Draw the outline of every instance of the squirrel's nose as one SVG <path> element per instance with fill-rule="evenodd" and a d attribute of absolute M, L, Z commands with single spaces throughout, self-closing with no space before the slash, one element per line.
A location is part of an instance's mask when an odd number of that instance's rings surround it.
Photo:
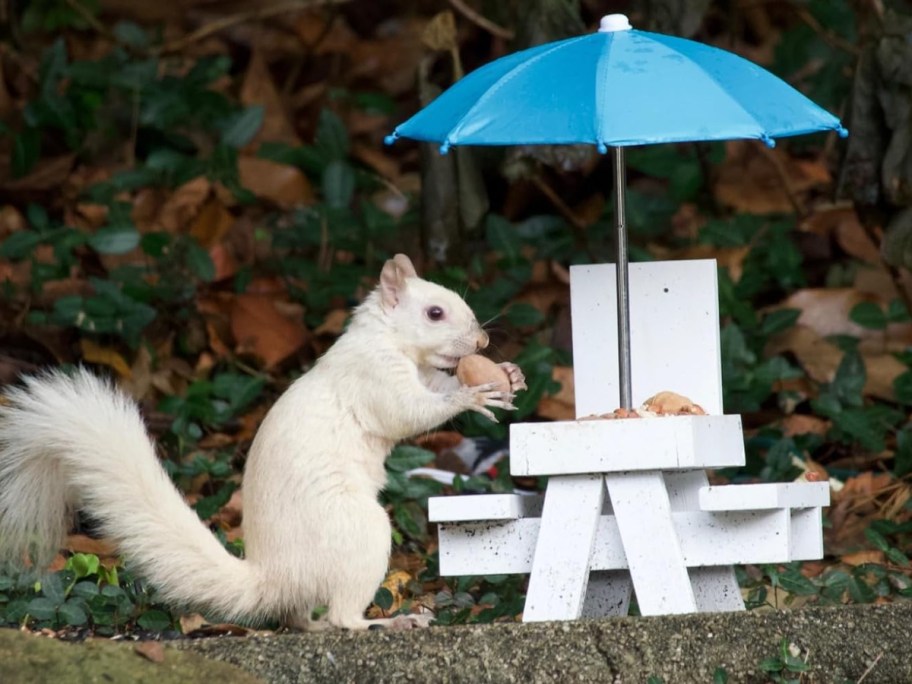
<path fill-rule="evenodd" d="M 489 343 L 489 336 L 484 331 L 480 331 L 477 341 L 477 349 L 481 350 L 487 347 Z"/>

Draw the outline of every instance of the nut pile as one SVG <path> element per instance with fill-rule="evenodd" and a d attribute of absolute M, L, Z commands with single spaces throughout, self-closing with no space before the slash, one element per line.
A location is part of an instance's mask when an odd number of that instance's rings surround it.
<path fill-rule="evenodd" d="M 685 396 L 669 391 L 662 391 L 647 400 L 638 409 L 627 409 L 619 408 L 609 413 L 592 415 L 583 417 L 578 420 L 593 420 L 639 418 L 690 415 L 706 415 L 705 410 L 700 406 Z"/>

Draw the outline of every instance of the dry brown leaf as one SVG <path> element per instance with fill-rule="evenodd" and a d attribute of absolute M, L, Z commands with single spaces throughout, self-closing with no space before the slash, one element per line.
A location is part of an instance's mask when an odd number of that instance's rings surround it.
<path fill-rule="evenodd" d="M 715 259 L 720 267 L 726 268 L 733 282 L 739 282 L 743 272 L 743 263 L 752 250 L 750 246 L 720 248 L 709 245 L 695 245 L 681 250 L 675 250 L 671 252 L 675 259 Z"/>
<path fill-rule="evenodd" d="M 101 227 L 106 224 L 108 220 L 109 208 L 105 205 L 83 202 L 75 205 L 76 214 L 80 220 L 81 227 L 96 229 Z"/>
<path fill-rule="evenodd" d="M 320 335 L 327 334 L 338 336 L 344 331 L 345 325 L 349 317 L 349 311 L 346 309 L 333 309 L 327 315 L 323 323 L 314 330 L 314 334 Z"/>
<path fill-rule="evenodd" d="M 885 561 L 885 557 L 883 551 L 877 550 L 863 550 L 846 554 L 841 556 L 840 560 L 844 563 L 853 567 L 869 563 L 883 565 Z"/>
<path fill-rule="evenodd" d="M 376 606 L 372 606 L 368 613 L 368 617 L 374 618 L 381 617 L 387 614 L 393 613 L 400 609 L 404 601 L 407 594 L 407 586 L 413 580 L 413 576 L 408 571 L 395 569 L 389 571 L 384 581 L 381 586 L 389 591 L 393 598 L 392 605 L 385 611 L 381 610 Z"/>
<path fill-rule="evenodd" d="M 7 204 L 0 207 L 0 239 L 5 238 L 16 232 L 27 229 L 27 223 L 24 216 L 17 208 L 12 205 Z"/>
<path fill-rule="evenodd" d="M 242 294 L 235 297 L 230 313 L 231 329 L 236 342 L 236 348 L 239 353 L 252 353 L 262 359 L 266 368 L 271 368 L 301 349 L 308 339 L 308 333 L 300 319 L 291 320 L 280 313 L 272 297 L 249 294 Z"/>
<path fill-rule="evenodd" d="M 66 181 L 72 169 L 76 157 L 75 153 L 56 157 L 40 159 L 28 174 L 20 178 L 12 180 L 6 180 L 3 184 L 3 188 L 8 192 L 12 193 L 56 190 Z"/>
<path fill-rule="evenodd" d="M 760 147 L 762 143 L 751 141 L 731 141 L 726 143 L 726 158 L 720 167 L 718 179 L 714 189 L 717 200 L 722 204 L 746 213 L 762 214 L 792 212 L 793 208 L 782 177 L 777 169 L 777 164 L 783 169 L 792 192 L 799 193 L 817 186 L 824 186 L 830 183 L 829 172 L 822 162 L 808 162 L 791 158 L 786 152 L 780 149 L 765 150 Z"/>
<path fill-rule="evenodd" d="M 165 659 L 165 652 L 163 644 L 158 641 L 143 641 L 135 643 L 134 651 L 139 655 L 154 663 L 162 663 Z"/>
<path fill-rule="evenodd" d="M 81 534 L 72 534 L 67 536 L 65 544 L 65 548 L 71 552 L 78 553 L 92 554 L 102 558 L 112 558 L 118 556 L 117 548 L 111 541 L 103 539 L 97 539 Z"/>
<path fill-rule="evenodd" d="M 209 255 L 213 263 L 214 271 L 213 282 L 219 282 L 235 275 L 239 271 L 240 266 L 232 251 L 224 243 L 219 243 L 212 246 L 209 250 Z"/>
<path fill-rule="evenodd" d="M 179 618 L 179 623 L 182 634 L 186 635 L 197 630 L 201 629 L 204 625 L 208 624 L 206 619 L 201 615 L 197 613 L 186 615 L 181 615 Z"/>
<path fill-rule="evenodd" d="M 283 208 L 312 204 L 315 200 L 314 192 L 309 180 L 300 170 L 295 167 L 265 159 L 242 157 L 238 163 L 241 185 L 250 190 L 259 198 L 268 200 Z"/>
<path fill-rule="evenodd" d="M 803 325 L 797 325 L 771 338 L 765 349 L 766 355 L 774 355 L 790 351 L 811 379 L 819 383 L 828 383 L 833 381 L 837 369 L 844 355 L 843 351 L 810 328 Z M 895 399 L 893 384 L 895 378 L 906 371 L 907 367 L 894 356 L 875 345 L 864 346 L 861 350 L 866 369 L 866 382 L 862 392 L 867 396 L 871 396 L 890 401 Z"/>
<path fill-rule="evenodd" d="M 142 401 L 148 392 L 151 385 L 152 361 L 152 354 L 147 345 L 140 345 L 137 350 L 130 371 L 129 377 L 122 377 L 120 383 L 121 387 L 131 396 L 137 401 Z"/>
<path fill-rule="evenodd" d="M 561 384 L 561 388 L 555 395 L 542 397 L 537 408 L 537 413 L 543 417 L 554 420 L 571 420 L 575 418 L 575 389 L 573 371 L 572 367 L 560 366 L 554 366 L 552 370 L 552 378 Z"/>
<path fill-rule="evenodd" d="M 403 94 L 412 90 L 419 63 L 424 55 L 425 49 L 420 42 L 420 38 L 426 24 L 426 20 L 413 16 L 390 25 L 390 30 L 381 38 L 371 40 L 357 39 L 349 43 L 345 51 L 349 54 L 352 69 L 348 77 L 354 79 L 366 79 L 378 84 L 383 91 L 394 95 Z"/>
<path fill-rule="evenodd" d="M 443 10 L 429 20 L 421 34 L 422 43 L 432 50 L 439 51 L 450 51 L 458 48 L 458 42 L 455 18 L 451 10 Z"/>
<path fill-rule="evenodd" d="M 792 437 L 798 435 L 812 434 L 821 436 L 826 434 L 830 426 L 830 422 L 816 416 L 800 414 L 792 414 L 785 417 L 780 423 L 783 433 L 785 437 Z"/>
<path fill-rule="evenodd" d="M 355 142 L 351 147 L 351 152 L 352 156 L 374 170 L 380 175 L 386 178 L 394 181 L 398 178 L 399 172 L 399 161 L 382 152 L 380 148 Z"/>
<path fill-rule="evenodd" d="M 782 302 L 779 306 L 801 310 L 797 324 L 813 329 L 818 335 L 825 337 L 833 335 L 850 335 L 861 339 L 861 349 L 880 352 L 904 350 L 912 341 L 912 324 L 906 323 L 890 324 L 885 331 L 864 328 L 851 321 L 850 313 L 854 307 L 863 302 L 872 302 L 883 306 L 885 302 L 870 294 L 851 288 L 809 288 L 795 292 Z"/>
<path fill-rule="evenodd" d="M 113 349 L 101 346 L 91 340 L 83 337 L 80 341 L 81 352 L 85 361 L 108 366 L 114 369 L 122 378 L 129 378 L 131 374 L 131 368 L 122 355 Z"/>
<path fill-rule="evenodd" d="M 842 350 L 823 339 L 820 335 L 810 328 L 802 325 L 797 325 L 771 338 L 764 351 L 764 355 L 773 356 L 787 351 L 794 354 L 810 378 L 819 383 L 831 383 L 843 355 Z"/>
<path fill-rule="evenodd" d="M 893 484 L 894 480 L 893 476 L 888 473 L 876 473 L 869 471 L 865 471 L 856 476 L 847 479 L 844 486 L 839 492 L 834 494 L 834 499 L 841 501 L 854 498 L 871 498 L 882 493 Z"/>
<path fill-rule="evenodd" d="M 605 212 L 606 200 L 605 196 L 599 192 L 595 192 L 582 201 L 572 207 L 572 215 L 579 221 L 581 225 L 588 228 L 598 222 Z"/>
<path fill-rule="evenodd" d="M 797 291 L 782 302 L 781 307 L 799 309 L 801 313 L 797 323 L 811 329 L 822 337 L 841 334 L 862 337 L 873 332 L 861 327 L 850 320 L 849 313 L 857 305 L 863 302 L 870 302 L 872 298 L 850 288 L 810 288 Z"/>
<path fill-rule="evenodd" d="M 210 193 L 212 186 L 207 178 L 200 176 L 189 181 L 176 189 L 166 201 L 158 213 L 157 221 L 159 228 L 171 233 L 178 232 L 187 226 L 200 210 Z"/>
<path fill-rule="evenodd" d="M 321 11 L 305 11 L 298 14 L 293 29 L 303 44 L 309 48 L 313 48 L 315 54 L 322 54 L 337 53 L 348 54 L 354 45 L 358 43 L 360 39 L 352 30 L 344 19 L 338 17 L 327 27 L 328 14 Z"/>
<path fill-rule="evenodd" d="M 217 198 L 212 197 L 202 207 L 190 225 L 190 234 L 205 248 L 209 249 L 218 243 L 226 234 L 234 222 L 234 218 Z"/>
<path fill-rule="evenodd" d="M 881 260 L 878 247 L 864 230 L 852 205 L 846 203 L 816 207 L 814 213 L 802 222 L 800 229 L 824 236 L 834 236 L 837 242 L 846 253 L 863 261 L 874 264 L 880 264 Z"/>
<path fill-rule="evenodd" d="M 240 101 L 246 105 L 261 105 L 264 109 L 264 118 L 262 126 L 253 139 L 254 144 L 264 141 L 279 142 L 294 146 L 300 145 L 301 141 L 288 117 L 280 94 L 276 87 L 260 48 L 255 48 L 245 74 L 240 93 Z"/>

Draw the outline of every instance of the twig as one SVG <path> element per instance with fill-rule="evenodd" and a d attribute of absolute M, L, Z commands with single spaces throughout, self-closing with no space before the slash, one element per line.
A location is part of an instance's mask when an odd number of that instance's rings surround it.
<path fill-rule="evenodd" d="M 865 671 L 857 681 L 856 684 L 861 684 L 863 681 L 879 662 L 885 653 L 883 651 L 877 655 L 877 656 L 871 664 Z"/>
<path fill-rule="evenodd" d="M 554 189 L 549 186 L 540 176 L 536 174 L 531 179 L 533 183 L 545 196 L 571 225 L 576 233 L 582 239 L 586 229 L 586 225 L 580 217 L 576 215 L 572 208 L 567 205 Z"/>
<path fill-rule="evenodd" d="M 96 32 L 116 42 L 120 43 L 114 34 L 78 0 L 65 0 L 66 5 L 71 9 Z"/>
<path fill-rule="evenodd" d="M 842 50 L 857 57 L 861 54 L 862 50 L 856 45 L 847 41 L 828 29 L 824 28 L 810 12 L 803 8 L 793 6 L 794 10 L 802 21 L 808 25 L 813 30 L 820 35 L 821 38 L 832 47 Z"/>
<path fill-rule="evenodd" d="M 182 37 L 166 43 L 158 48 L 157 53 L 177 52 L 192 44 L 233 26 L 251 21 L 265 19 L 287 13 L 319 6 L 346 4 L 349 0 L 291 0 L 270 6 L 238 13 L 217 19 Z"/>
<path fill-rule="evenodd" d="M 462 0 L 449 0 L 449 2 L 456 10 L 473 23 L 497 37 L 507 40 L 512 40 L 515 36 L 514 31 L 504 28 L 488 19 L 469 6 Z"/>
<path fill-rule="evenodd" d="M 807 211 L 801 202 L 789 179 L 787 170 L 781 160 L 775 152 L 764 144 L 760 143 L 758 146 L 762 152 L 773 165 L 789 201 L 799 218 L 807 217 Z"/>

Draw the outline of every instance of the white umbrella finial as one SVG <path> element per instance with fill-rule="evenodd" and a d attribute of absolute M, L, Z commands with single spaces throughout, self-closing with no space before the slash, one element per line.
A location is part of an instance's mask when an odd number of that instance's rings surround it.
<path fill-rule="evenodd" d="M 612 14 L 601 17 L 600 23 L 599 32 L 613 32 L 630 30 L 632 27 L 627 16 L 623 14 Z"/>

